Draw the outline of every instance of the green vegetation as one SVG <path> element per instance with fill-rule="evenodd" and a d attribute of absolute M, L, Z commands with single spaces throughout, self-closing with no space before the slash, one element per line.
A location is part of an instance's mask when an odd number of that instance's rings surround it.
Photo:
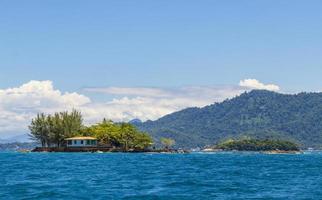
<path fill-rule="evenodd" d="M 322 148 L 322 93 L 302 93 L 294 95 L 289 95 L 266 91 L 257 90 L 242 94 L 235 98 L 201 108 L 189 108 L 166 116 L 155 121 L 150 121 L 136 125 L 139 129 L 150 133 L 154 139 L 158 140 L 162 137 L 167 137 L 171 136 L 176 142 L 176 146 L 185 148 L 209 145 L 229 138 L 233 138 L 237 139 L 246 136 L 257 139 L 276 139 L 294 141 L 301 144 L 302 148 L 312 147 L 317 149 Z"/>
<path fill-rule="evenodd" d="M 83 126 L 82 123 L 83 121 L 81 113 L 75 110 L 74 109 L 71 113 L 67 112 L 62 112 L 51 115 L 45 115 L 44 113 L 38 114 L 36 118 L 32 120 L 30 127 L 29 125 L 30 135 L 31 139 L 40 143 L 44 147 L 49 147 L 53 146 L 60 147 L 65 143 L 66 138 L 75 136 L 81 132 Z"/>
<path fill-rule="evenodd" d="M 60 147 L 65 145 L 65 139 L 70 137 L 79 136 L 90 136 L 95 137 L 99 140 L 99 145 L 105 146 L 109 146 L 122 149 L 127 152 L 130 149 L 143 149 L 147 148 L 153 144 L 151 136 L 146 133 L 140 131 L 133 125 L 126 123 L 116 123 L 104 119 L 101 123 L 87 127 L 82 124 L 82 114 L 74 109 L 71 113 L 67 112 L 56 113 L 53 115 L 38 114 L 36 118 L 32 120 L 31 125 L 29 126 L 31 138 L 40 143 L 44 147 Z"/>
<path fill-rule="evenodd" d="M 82 126 L 82 119 L 80 113 L 76 111 L 69 113 L 58 113 L 48 116 L 40 113 L 32 122 L 30 128 L 32 137 L 44 146 L 59 146 L 64 145 L 64 138 L 80 135 L 93 135 L 99 139 L 100 144 L 108 144 L 125 149 L 138 148 L 144 148 L 152 142 L 151 137 L 143 132 L 148 132 L 153 137 L 154 141 L 158 141 L 157 145 L 161 145 L 160 138 L 172 138 L 176 142 L 175 146 L 184 148 L 197 147 L 201 147 L 222 141 L 228 138 L 240 139 L 246 137 L 262 140 L 268 139 L 273 140 L 285 140 L 299 143 L 301 148 L 305 148 L 312 147 L 316 149 L 322 148 L 322 93 L 302 93 L 294 95 L 286 95 L 273 92 L 258 90 L 246 93 L 235 98 L 201 108 L 189 108 L 166 116 L 155 121 L 149 121 L 142 123 L 136 120 L 134 124 L 139 130 L 129 124 L 120 124 L 105 120 L 98 124 L 88 127 Z"/>
<path fill-rule="evenodd" d="M 175 140 L 174 140 L 170 138 L 161 138 L 160 140 L 162 145 L 163 145 L 165 149 L 169 150 L 175 143 Z"/>
<path fill-rule="evenodd" d="M 230 139 L 215 146 L 214 148 L 216 149 L 227 150 L 232 151 L 230 150 L 245 151 L 272 151 L 276 150 L 285 151 L 299 151 L 299 148 L 297 144 L 288 141 L 278 140 L 273 140 L 265 139 L 267 140 L 251 139 L 246 139 L 236 140 Z"/>
<path fill-rule="evenodd" d="M 126 151 L 130 149 L 144 149 L 152 145 L 153 143 L 151 136 L 146 133 L 140 131 L 134 126 L 128 123 L 114 123 L 105 119 L 100 123 L 87 127 L 82 130 L 82 135 L 96 137 L 101 145 L 107 145 L 121 148 Z"/>

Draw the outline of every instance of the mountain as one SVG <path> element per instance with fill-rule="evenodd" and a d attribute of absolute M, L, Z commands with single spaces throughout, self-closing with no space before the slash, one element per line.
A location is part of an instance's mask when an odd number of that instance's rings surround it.
<path fill-rule="evenodd" d="M 127 123 L 129 123 L 133 125 L 141 124 L 143 122 L 139 119 L 136 118 L 131 120 Z"/>
<path fill-rule="evenodd" d="M 18 142 L 15 142 L 11 143 L 6 143 L 0 144 L 0 152 L 3 151 L 12 151 L 27 150 L 31 150 L 35 148 L 38 144 L 34 142 L 26 142 L 22 143 Z"/>
<path fill-rule="evenodd" d="M 177 147 L 195 147 L 214 144 L 229 138 L 233 138 L 250 137 L 260 139 L 266 138 L 285 139 L 295 142 L 304 147 L 322 148 L 322 93 L 301 93 L 293 95 L 283 94 L 262 90 L 252 90 L 232 99 L 228 99 L 221 103 L 217 103 L 201 108 L 189 108 L 163 117 L 155 121 L 148 121 L 144 123 L 135 124 L 139 129 L 149 132 L 157 142 L 162 137 L 169 137 L 176 140 Z"/>
<path fill-rule="evenodd" d="M 19 135 L 20 134 L 9 137 L 4 138 L 0 138 L 0 144 L 7 143 L 16 143 L 14 142 L 21 143 L 26 143 L 31 142 L 30 139 L 30 137 L 26 134 L 21 134 Z"/>

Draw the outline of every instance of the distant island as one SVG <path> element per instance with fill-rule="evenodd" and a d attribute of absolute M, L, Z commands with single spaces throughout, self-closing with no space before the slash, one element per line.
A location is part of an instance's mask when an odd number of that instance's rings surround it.
<path fill-rule="evenodd" d="M 284 94 L 262 90 L 252 90 L 254 91 L 244 93 L 234 98 L 230 99 L 201 108 L 188 108 L 181 111 L 170 114 L 154 121 L 149 121 L 142 123 L 135 123 L 139 130 L 147 132 L 157 141 L 162 137 L 172 137 L 176 142 L 176 147 L 187 148 L 203 147 L 206 145 L 217 143 L 227 138 L 235 138 L 248 137 L 256 139 L 274 139 L 292 141 L 299 143 L 301 148 L 307 148 L 322 149 L 322 93 L 312 93 Z"/>
<path fill-rule="evenodd" d="M 300 150 L 299 146 L 295 143 L 289 141 L 281 140 L 275 140 L 267 139 L 263 140 L 255 139 L 251 139 L 247 138 L 249 139 L 242 139 L 236 140 L 230 139 L 224 142 L 218 144 L 213 147 L 213 149 L 217 150 L 230 151 L 249 151 L 270 152 L 274 152 L 278 153 L 289 152 L 296 152 L 300 151 Z"/>

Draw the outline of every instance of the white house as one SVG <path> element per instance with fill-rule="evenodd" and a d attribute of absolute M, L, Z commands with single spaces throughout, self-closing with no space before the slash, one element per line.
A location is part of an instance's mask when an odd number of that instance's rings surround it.
<path fill-rule="evenodd" d="M 67 147 L 93 147 L 97 146 L 97 139 L 93 137 L 81 136 L 79 137 L 74 137 L 65 139 L 67 142 Z"/>

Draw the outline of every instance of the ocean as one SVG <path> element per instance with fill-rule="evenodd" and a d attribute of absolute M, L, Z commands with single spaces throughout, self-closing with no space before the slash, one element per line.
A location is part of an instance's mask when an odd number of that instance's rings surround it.
<path fill-rule="evenodd" d="M 97 200 L 102 199 L 149 199 L 153 200 L 162 199 L 166 200 L 185 199 L 189 200 L 198 199 L 309 199 L 322 199 L 322 154 L 318 153 L 295 155 L 269 155 L 249 153 L 231 153 L 209 154 L 196 153 L 188 154 L 140 154 L 106 153 L 102 154 L 94 153 L 0 153 L 0 199 L 10 200 L 63 199 L 93 199 Z"/>

